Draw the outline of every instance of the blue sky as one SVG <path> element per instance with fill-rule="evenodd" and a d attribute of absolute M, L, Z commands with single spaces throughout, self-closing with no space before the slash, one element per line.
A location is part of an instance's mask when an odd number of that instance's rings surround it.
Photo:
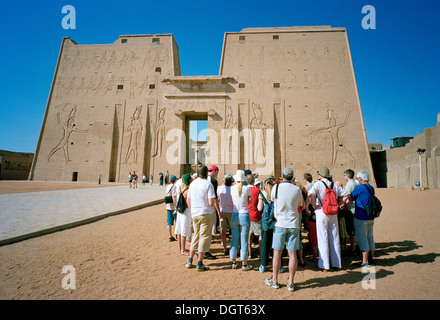
<path fill-rule="evenodd" d="M 0 149 L 25 152 L 35 152 L 37 142 L 61 43 L 62 37 L 69 36 L 79 44 L 112 43 L 122 34 L 136 34 L 173 33 L 179 47 L 182 75 L 218 75 L 224 32 L 237 32 L 246 27 L 268 27 L 326 25 L 347 28 L 368 141 L 389 144 L 392 138 L 399 136 L 412 136 L 422 133 L 424 128 L 434 126 L 440 109 L 437 95 L 440 72 L 440 0 L 336 0 L 301 0 L 255 1 L 227 0 L 219 1 L 171 0 L 167 1 L 129 0 L 124 1 L 78 0 L 12 0 L 0 2 Z M 61 12 L 63 5 L 73 5 L 76 10 L 76 30 L 63 30 L 61 23 L 64 16 Z M 363 30 L 361 23 L 365 15 L 361 12 L 364 5 L 373 5 L 376 11 L 376 30 Z"/>

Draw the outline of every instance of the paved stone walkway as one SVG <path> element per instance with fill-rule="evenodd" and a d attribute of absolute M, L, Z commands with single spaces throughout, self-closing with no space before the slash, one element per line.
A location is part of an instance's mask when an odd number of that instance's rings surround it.
<path fill-rule="evenodd" d="M 127 186 L 121 186 L 50 191 L 7 194 L 0 195 L 0 246 L 61 230 L 92 222 L 113 215 L 122 213 L 152 205 L 162 203 L 165 193 L 165 187 L 145 185 L 132 190 Z"/>

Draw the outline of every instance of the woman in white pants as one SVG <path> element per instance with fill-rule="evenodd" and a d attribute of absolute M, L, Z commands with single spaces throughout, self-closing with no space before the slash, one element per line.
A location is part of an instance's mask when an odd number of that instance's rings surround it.
<path fill-rule="evenodd" d="M 341 259 L 339 233 L 338 216 L 325 214 L 322 210 L 322 205 L 324 201 L 325 193 L 326 188 L 331 186 L 332 182 L 327 179 L 331 179 L 331 175 L 328 168 L 322 168 L 318 173 L 319 181 L 313 185 L 308 194 L 310 200 L 315 209 L 316 219 L 316 225 L 319 253 L 318 266 L 321 270 L 326 271 L 331 267 L 339 269 L 341 268 Z M 349 194 L 347 191 L 336 184 L 333 184 L 333 189 L 335 192 L 337 198 L 344 197 L 343 202 L 348 198 Z"/>

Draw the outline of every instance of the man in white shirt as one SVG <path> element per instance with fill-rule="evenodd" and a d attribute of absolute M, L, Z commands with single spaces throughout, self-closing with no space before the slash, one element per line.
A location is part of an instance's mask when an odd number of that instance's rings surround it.
<path fill-rule="evenodd" d="M 276 220 L 274 231 L 272 248 L 274 249 L 273 258 L 273 273 L 272 278 L 265 279 L 265 283 L 273 288 L 279 288 L 278 279 L 278 274 L 281 264 L 281 258 L 282 252 L 286 243 L 289 256 L 289 278 L 287 284 L 288 291 L 294 291 L 294 278 L 297 267 L 297 252 L 301 247 L 300 243 L 301 239 L 300 230 L 300 215 L 297 208 L 303 210 L 305 206 L 303 196 L 300 188 L 292 183 L 295 176 L 291 168 L 285 168 L 282 172 L 282 183 L 276 185 L 272 188 L 271 197 L 274 202 L 274 214 Z"/>
<path fill-rule="evenodd" d="M 204 271 L 210 269 L 202 263 L 206 252 L 208 252 L 210 248 L 212 234 L 211 234 L 213 219 L 214 208 L 213 208 L 216 198 L 213 185 L 207 180 L 208 172 L 208 168 L 204 166 L 199 169 L 198 178 L 191 182 L 188 192 L 187 199 L 188 208 L 190 208 L 193 222 L 194 234 L 191 243 L 190 255 L 186 267 L 191 269 L 194 254 L 197 249 L 198 255 L 197 271 Z"/>
<path fill-rule="evenodd" d="M 327 179 L 332 179 L 332 177 L 328 168 L 324 167 L 318 172 L 318 177 L 320 181 L 316 182 L 308 192 L 308 196 L 312 205 L 315 209 L 319 256 L 318 263 L 318 268 L 324 271 L 329 271 L 331 262 L 332 268 L 341 269 L 341 258 L 339 232 L 338 221 L 338 215 L 328 215 L 323 212 L 322 207 L 324 200 L 326 188 L 331 186 L 332 182 Z M 337 198 L 343 198 L 343 200 L 339 202 L 342 206 L 349 197 L 349 193 L 333 182 L 333 189 L 335 192 Z"/>

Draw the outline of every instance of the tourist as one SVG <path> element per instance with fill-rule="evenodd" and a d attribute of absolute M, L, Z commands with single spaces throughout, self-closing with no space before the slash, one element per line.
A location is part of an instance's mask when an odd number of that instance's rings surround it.
<path fill-rule="evenodd" d="M 190 184 L 187 196 L 187 204 L 191 211 L 194 232 L 191 243 L 190 254 L 186 267 L 191 269 L 194 255 L 197 249 L 198 255 L 198 262 L 196 267 L 198 271 L 204 271 L 209 269 L 209 267 L 203 264 L 205 253 L 209 251 L 211 242 L 212 232 L 212 224 L 214 211 L 215 195 L 213 185 L 207 180 L 208 174 L 208 169 L 205 165 L 199 168 L 198 178 L 196 179 Z"/>
<path fill-rule="evenodd" d="M 324 213 L 322 209 L 322 205 L 324 201 L 325 193 L 327 187 L 332 187 L 337 197 L 344 197 L 342 203 L 347 200 L 349 195 L 348 192 L 330 181 L 332 177 L 328 168 L 325 167 L 317 172 L 319 181 L 314 184 L 308 192 L 309 200 L 315 210 L 316 220 L 316 225 L 319 255 L 318 262 L 318 268 L 324 272 L 330 270 L 330 263 L 333 268 L 341 269 L 342 265 L 341 260 L 338 221 L 337 215 L 329 215 Z"/>
<path fill-rule="evenodd" d="M 222 217 L 220 220 L 220 227 L 222 244 L 224 249 L 224 254 L 229 256 L 229 249 L 227 248 L 226 237 L 226 233 L 230 225 L 232 214 L 234 209 L 234 205 L 232 201 L 231 191 L 231 187 L 233 182 L 233 178 L 232 174 L 228 173 L 224 175 L 224 181 L 222 185 L 218 187 L 217 194 L 218 194 L 220 210 Z"/>
<path fill-rule="evenodd" d="M 356 240 L 362 252 L 362 260 L 361 267 L 374 265 L 374 258 L 375 246 L 373 234 L 374 218 L 367 217 L 366 210 L 371 200 L 370 192 L 374 194 L 374 188 L 369 183 L 369 176 L 367 172 L 363 170 L 361 170 L 356 173 L 356 177 L 359 183 L 350 194 L 350 200 L 355 202 L 355 232 Z"/>
<path fill-rule="evenodd" d="M 347 250 L 347 238 L 349 238 L 346 227 L 346 223 L 345 216 L 347 211 L 346 208 L 346 204 L 344 204 L 344 206 L 338 210 L 338 220 L 339 234 L 340 240 L 341 254 L 343 253 L 345 254 Z M 335 185 L 336 184 L 342 188 L 344 188 L 342 182 L 340 181 L 335 181 Z"/>
<path fill-rule="evenodd" d="M 269 257 L 272 243 L 273 235 L 274 220 L 269 216 L 267 216 L 271 213 L 269 207 L 274 205 L 271 197 L 271 193 L 274 182 L 269 178 L 265 180 L 263 190 L 259 195 L 258 208 L 259 211 L 262 211 L 261 240 L 260 249 L 260 264 L 259 268 L 260 272 L 264 272 L 266 267 L 269 265 Z"/>
<path fill-rule="evenodd" d="M 304 187 L 307 191 L 310 190 L 313 185 L 312 180 L 313 182 L 313 178 L 311 174 L 310 173 L 306 173 L 305 172 L 303 181 L 304 183 Z"/>
<path fill-rule="evenodd" d="M 168 185 L 169 181 L 169 173 L 167 169 L 165 176 L 165 186 Z"/>
<path fill-rule="evenodd" d="M 176 241 L 176 240 L 173 236 L 172 231 L 172 227 L 176 218 L 175 210 L 177 202 L 177 191 L 174 184 L 178 177 L 172 176 L 171 179 L 172 182 L 166 188 L 166 197 L 171 197 L 172 201 L 166 203 L 167 217 L 167 228 L 169 236 L 169 242 Z"/>
<path fill-rule="evenodd" d="M 316 263 L 318 260 L 318 245 L 316 227 L 316 219 L 315 210 L 313 206 L 310 201 L 309 197 L 307 195 L 306 200 L 306 204 L 305 211 L 307 215 L 308 237 L 310 244 L 312 252 L 312 261 Z M 308 191 L 312 188 L 313 184 L 313 176 L 309 173 L 305 173 L 303 181 L 304 181 L 304 189 L 308 195 Z"/>
<path fill-rule="evenodd" d="M 136 173 L 135 172 L 134 170 L 132 176 L 133 189 L 137 188 L 137 183 L 138 177 Z"/>
<path fill-rule="evenodd" d="M 247 271 L 253 268 L 247 263 L 248 257 L 248 240 L 250 225 L 250 221 L 248 204 L 252 202 L 251 190 L 243 184 L 246 180 L 245 172 L 242 170 L 237 170 L 236 174 L 233 177 L 236 183 L 231 188 L 231 194 L 234 207 L 231 222 L 232 235 L 230 249 L 230 257 L 232 260 L 232 269 L 237 269 L 237 263 L 236 259 L 237 257 L 239 236 L 241 242 L 240 257 L 242 261 L 242 270 Z"/>
<path fill-rule="evenodd" d="M 150 174 L 150 184 L 152 187 L 153 183 L 153 176 L 154 175 Z"/>
<path fill-rule="evenodd" d="M 288 291 L 294 291 L 294 278 L 297 268 L 298 263 L 296 251 L 301 248 L 300 221 L 300 215 L 297 208 L 304 209 L 304 202 L 301 189 L 292 183 L 294 176 L 292 168 L 285 168 L 282 172 L 282 182 L 271 191 L 271 199 L 274 199 L 274 214 L 276 219 L 274 231 L 272 248 L 274 249 L 273 258 L 273 271 L 272 278 L 265 279 L 265 284 L 277 289 L 279 288 L 278 277 L 278 273 L 281 266 L 281 256 L 285 247 L 287 247 L 289 258 L 289 278 L 287 282 Z"/>
<path fill-rule="evenodd" d="M 214 206 L 215 212 L 213 216 L 213 223 L 212 234 L 214 237 L 217 232 L 217 221 L 220 219 L 217 219 L 218 213 L 219 215 L 220 210 L 217 192 L 218 184 L 217 178 L 219 170 L 218 166 L 213 165 L 208 168 L 208 180 L 212 183 L 214 188 L 214 192 L 216 196 L 215 204 Z"/>
<path fill-rule="evenodd" d="M 163 182 L 164 178 L 163 173 L 159 173 L 159 178 L 160 184 L 158 185 L 163 186 Z"/>
<path fill-rule="evenodd" d="M 187 173 L 180 179 L 182 182 L 179 187 L 176 181 L 176 186 L 179 200 L 180 194 L 183 194 L 184 201 L 186 205 L 186 209 L 183 213 L 177 212 L 176 228 L 175 232 L 177 236 L 179 244 L 179 250 L 180 254 L 185 255 L 189 255 L 189 252 L 186 248 L 186 241 L 191 238 L 191 210 L 188 208 L 187 197 L 188 192 L 191 181 L 191 175 Z"/>
<path fill-rule="evenodd" d="M 145 173 L 143 173 L 142 180 L 142 186 L 145 186 L 146 181 L 146 177 Z"/>
<path fill-rule="evenodd" d="M 302 196 L 303 196 L 303 207 L 298 207 L 298 212 L 300 216 L 300 248 L 297 252 L 298 260 L 298 266 L 305 267 L 306 264 L 304 260 L 303 247 L 301 233 L 301 229 L 303 225 L 306 232 L 308 232 L 308 215 L 306 214 L 305 207 L 305 199 L 307 198 L 307 194 L 304 188 L 300 182 L 294 179 L 293 178 L 292 183 L 293 184 L 300 188 Z"/>
<path fill-rule="evenodd" d="M 133 178 L 132 179 L 132 174 L 130 171 L 128 177 L 129 184 L 129 188 L 133 187 L 132 186 L 132 182 Z"/>
<path fill-rule="evenodd" d="M 252 245 L 254 238 L 254 236 L 258 237 L 259 249 L 261 251 L 261 227 L 262 211 L 258 210 L 258 200 L 260 192 L 259 186 L 260 182 L 255 186 L 255 179 L 253 175 L 250 175 L 247 179 L 248 185 L 251 190 L 252 202 L 248 204 L 249 213 L 250 221 L 250 227 L 248 243 L 249 259 L 252 259 Z"/>
<path fill-rule="evenodd" d="M 349 200 L 346 209 L 345 220 L 347 232 L 350 239 L 350 253 L 353 257 L 356 253 L 356 242 L 354 222 L 355 208 L 355 202 Z M 351 194 L 356 186 L 359 185 L 357 181 L 353 179 L 354 177 L 354 171 L 348 168 L 344 173 L 344 178 L 346 181 L 345 190 Z"/>

